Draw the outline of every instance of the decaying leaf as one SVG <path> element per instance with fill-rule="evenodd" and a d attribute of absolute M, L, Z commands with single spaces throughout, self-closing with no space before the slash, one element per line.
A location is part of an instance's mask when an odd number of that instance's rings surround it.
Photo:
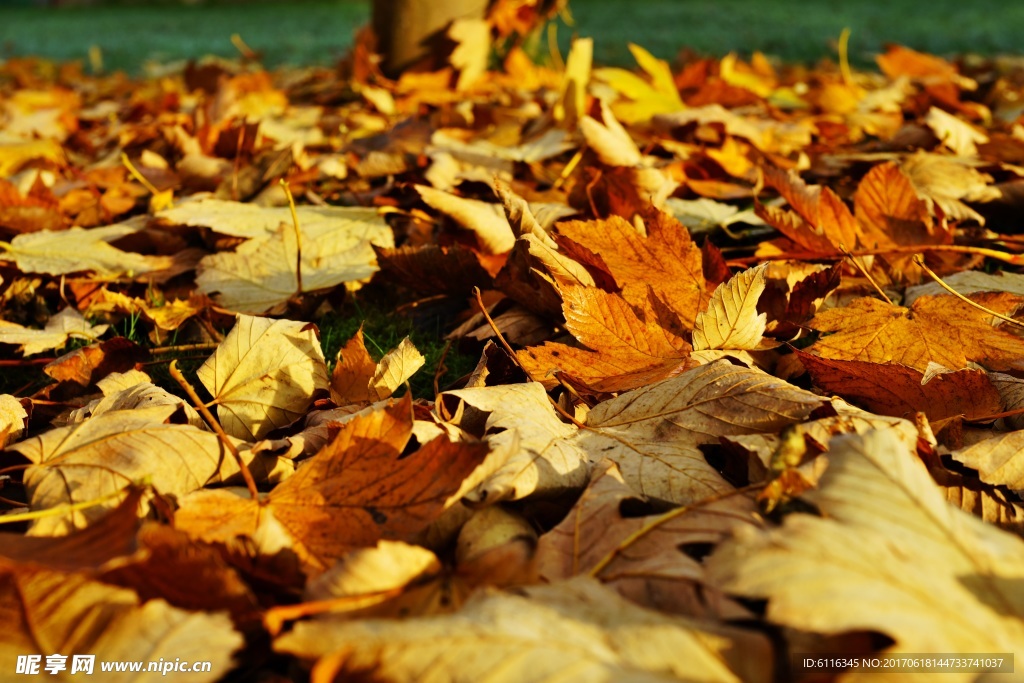
<path fill-rule="evenodd" d="M 909 309 L 870 298 L 860 298 L 848 305 L 819 313 L 809 324 L 813 328 L 829 335 L 821 338 L 808 350 L 827 358 L 838 360 L 857 360 L 878 363 L 899 363 L 925 372 L 931 362 L 954 371 L 965 368 L 972 362 L 980 364 L 991 370 L 1005 370 L 1018 367 L 1024 354 L 1024 339 L 993 326 L 990 315 L 951 295 L 919 297 Z M 1011 313 L 1019 306 L 1019 298 L 1004 294 L 976 294 L 972 298 L 988 308 L 1004 314 Z"/>
<path fill-rule="evenodd" d="M 715 349 L 755 349 L 760 347 L 766 327 L 767 315 L 757 311 L 757 303 L 765 288 L 766 264 L 738 274 L 715 290 L 706 310 L 697 315 L 693 332 L 694 350 L 699 351 Z"/>
<path fill-rule="evenodd" d="M 806 417 L 821 404 L 821 398 L 759 371 L 734 366 L 725 361 L 717 361 L 599 404 L 587 415 L 586 428 L 574 437 L 573 444 L 595 458 L 607 458 L 617 463 L 627 484 L 635 491 L 653 499 L 684 505 L 733 489 L 707 461 L 698 446 L 717 442 L 720 437 L 761 432 L 775 432 Z"/>

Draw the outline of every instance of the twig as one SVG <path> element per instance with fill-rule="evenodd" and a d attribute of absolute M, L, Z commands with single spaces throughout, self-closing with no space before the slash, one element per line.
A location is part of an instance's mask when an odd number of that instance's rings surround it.
<path fill-rule="evenodd" d="M 920 267 L 946 291 L 970 305 L 988 314 L 1005 321 L 1024 328 L 1024 323 L 990 309 L 966 297 L 954 289 L 946 283 L 926 265 L 920 255 L 916 255 L 914 258 L 915 263 Z"/>
<path fill-rule="evenodd" d="M 488 324 L 511 359 L 526 375 L 532 382 L 538 382 L 525 368 L 522 364 L 517 355 L 506 340 L 493 320 L 490 316 L 483 302 L 481 293 L 479 287 L 474 287 L 473 291 L 480 310 Z M 587 425 L 580 422 L 573 416 L 567 412 L 552 398 L 548 396 L 549 401 L 557 412 L 576 426 L 581 429 L 588 429 Z"/>
<path fill-rule="evenodd" d="M 139 172 L 129 159 L 126 153 L 121 153 L 121 159 L 122 163 L 133 177 L 137 181 L 152 195 L 157 195 L 161 193 L 154 185 Z"/>
<path fill-rule="evenodd" d="M 213 350 L 217 348 L 219 344 L 206 342 L 208 343 L 200 343 L 162 347 L 158 347 L 150 349 L 150 355 L 163 355 L 181 353 L 185 353 L 195 351 L 204 351 Z"/>
<path fill-rule="evenodd" d="M 237 449 L 219 423 L 199 397 L 195 390 L 178 369 L 176 360 L 172 360 L 168 369 L 171 376 L 182 388 L 192 401 L 195 408 L 200 412 L 207 424 L 211 427 L 234 458 L 238 465 L 251 497 L 253 501 L 258 501 L 258 490 L 252 474 Z"/>
<path fill-rule="evenodd" d="M 863 265 L 857 262 L 856 260 L 849 250 L 842 244 L 839 244 L 839 248 L 850 260 L 858 271 L 862 273 L 863 275 L 886 302 L 891 305 L 894 305 L 890 298 L 889 298 Z"/>
<path fill-rule="evenodd" d="M 987 248 L 958 245 L 911 245 L 861 250 L 849 252 L 855 256 L 898 254 L 917 254 L 923 252 L 938 252 L 943 251 L 970 254 L 991 258 L 1019 266 L 1024 266 L 1024 255 L 1012 254 Z M 730 260 L 726 263 L 732 267 L 747 267 L 768 260 L 835 260 L 839 255 L 805 251 L 803 252 L 790 252 L 758 256 L 753 256 Z"/>
<path fill-rule="evenodd" d="M 440 378 L 443 374 L 442 369 L 447 370 L 444 366 L 444 362 L 446 359 L 452 344 L 452 340 L 448 340 L 437 363 L 433 379 L 433 385 L 435 401 L 440 392 L 439 387 Z"/>

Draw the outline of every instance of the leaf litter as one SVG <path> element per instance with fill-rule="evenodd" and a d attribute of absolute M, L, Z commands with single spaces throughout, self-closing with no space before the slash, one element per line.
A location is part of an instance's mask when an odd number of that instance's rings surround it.
<path fill-rule="evenodd" d="M 339 67 L 266 72 L 254 61 L 194 63 L 151 80 L 84 74 L 79 66 L 11 58 L 0 65 L 0 373 L 1 605 L 10 618 L 0 642 L 5 662 L 21 654 L 88 653 L 114 660 L 149 652 L 213 662 L 212 671 L 187 680 L 303 680 L 455 681 L 645 680 L 655 681 L 914 680 L 925 675 L 836 670 L 816 679 L 794 666 L 798 656 L 1024 653 L 1024 458 L 1021 205 L 1024 157 L 1019 60 L 948 60 L 895 45 L 877 57 L 878 72 L 823 61 L 813 71 L 764 57 L 682 58 L 672 65 L 631 44 L 637 70 L 594 66 L 592 41 L 581 37 L 554 67 L 525 53 L 520 39 L 565 3 L 500 0 L 485 21 L 453 24 L 448 58 L 390 80 L 380 72 L 368 32 Z M 379 345 L 360 328 L 350 339 L 323 338 L 317 323 L 367 305 L 410 320 L 479 362 L 457 379 L 408 338 Z M 952 681 L 988 680 L 982 670 L 949 674 Z M 497 39 L 497 68 L 480 68 Z"/>

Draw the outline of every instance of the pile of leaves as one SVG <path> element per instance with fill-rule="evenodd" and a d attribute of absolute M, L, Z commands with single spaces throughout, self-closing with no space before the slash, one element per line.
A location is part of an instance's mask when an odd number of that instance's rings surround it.
<path fill-rule="evenodd" d="M 204 62 L 138 79 L 84 75 L 79 66 L 13 59 L 0 66 L 0 346 L 7 393 L 0 396 L 2 666 L 19 654 L 92 653 L 102 660 L 164 658 L 213 661 L 211 674 L 174 673 L 165 680 L 316 680 L 647 680 L 723 681 L 832 680 L 796 670 L 796 658 L 817 653 L 1024 653 L 1024 368 L 1022 238 L 1017 234 L 1024 184 L 1024 63 L 1016 59 L 947 61 L 897 46 L 877 58 L 880 71 L 854 72 L 847 63 L 780 67 L 764 57 L 685 58 L 676 70 L 634 45 L 638 70 L 594 67 L 590 40 L 578 39 L 562 65 L 542 66 L 513 44 L 499 69 L 477 74 L 454 65 L 387 80 L 364 42 L 338 68 L 266 72 L 253 63 Z M 432 326 L 479 363 L 452 383 L 407 340 L 375 358 L 360 333 L 325 357 L 316 322 L 363 299 Z M 404 387 L 415 372 L 435 374 L 433 396 L 415 398 Z M 171 358 L 199 358 L 182 373 Z"/>

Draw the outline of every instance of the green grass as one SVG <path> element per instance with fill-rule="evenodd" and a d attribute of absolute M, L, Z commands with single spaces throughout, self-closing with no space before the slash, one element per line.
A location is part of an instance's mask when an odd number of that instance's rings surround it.
<path fill-rule="evenodd" d="M 559 28 L 563 50 L 573 33 L 596 38 L 595 54 L 599 62 L 632 65 L 626 42 L 637 42 L 663 58 L 673 58 L 684 46 L 712 56 L 734 51 L 747 55 L 757 49 L 790 61 L 812 62 L 834 53 L 832 45 L 844 26 L 852 29 L 851 53 L 855 61 L 864 64 L 887 43 L 896 42 L 937 54 L 1023 52 L 1024 44 L 1019 32 L 1024 25 L 1024 3 L 989 0 L 934 0 L 926 5 L 912 0 L 869 0 L 835 3 L 800 0 L 572 0 L 576 26 Z M 330 64 L 345 52 L 356 28 L 369 20 L 369 3 L 352 0 L 314 0 L 183 5 L 163 2 L 51 10 L 12 6 L 0 7 L 0 56 L 36 54 L 62 60 L 84 59 L 91 44 L 102 47 L 106 66 L 136 72 L 146 59 L 175 60 L 210 54 L 233 56 L 237 54 L 229 39 L 236 32 L 255 49 L 263 53 L 268 64 Z"/>

